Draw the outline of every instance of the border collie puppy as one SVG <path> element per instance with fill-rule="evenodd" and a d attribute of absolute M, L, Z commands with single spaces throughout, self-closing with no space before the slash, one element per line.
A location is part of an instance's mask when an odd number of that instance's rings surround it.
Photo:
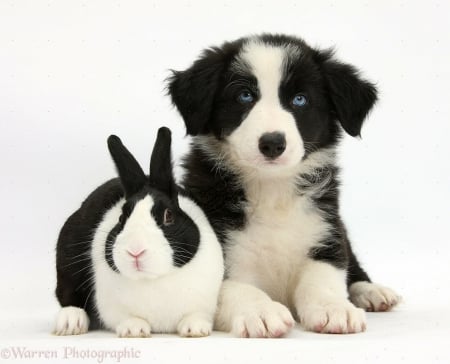
<path fill-rule="evenodd" d="M 365 118 L 377 99 L 375 85 L 361 78 L 353 66 L 335 60 L 331 51 L 313 49 L 301 39 L 289 36 L 264 34 L 234 41 L 206 50 L 186 71 L 175 71 L 169 81 L 168 89 L 173 102 L 184 119 L 187 131 L 193 138 L 191 149 L 184 161 L 186 173 L 183 184 L 192 198 L 204 209 L 223 245 L 226 263 L 226 279 L 222 286 L 216 318 L 216 329 L 232 332 L 243 337 L 279 337 L 288 332 L 296 318 L 306 330 L 326 333 L 354 333 L 366 330 L 365 311 L 389 311 L 401 298 L 392 290 L 371 282 L 354 255 L 339 213 L 339 171 L 336 165 L 336 148 L 343 130 L 352 136 L 358 136 Z"/>

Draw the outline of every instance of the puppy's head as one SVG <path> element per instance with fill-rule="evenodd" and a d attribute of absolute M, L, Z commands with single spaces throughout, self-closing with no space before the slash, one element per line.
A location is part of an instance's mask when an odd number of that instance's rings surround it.
<path fill-rule="evenodd" d="M 334 60 L 332 52 L 313 49 L 300 39 L 286 36 L 263 35 L 239 40 L 206 50 L 189 69 L 179 72 L 175 71 L 169 81 L 169 92 L 175 105 L 183 116 L 188 134 L 194 136 L 209 136 L 202 139 L 220 147 L 239 167 L 247 168 L 264 173 L 281 173 L 294 170 L 313 152 L 336 144 L 342 127 L 351 136 L 359 135 L 363 121 L 376 100 L 376 88 L 370 83 L 360 78 L 354 67 Z"/>

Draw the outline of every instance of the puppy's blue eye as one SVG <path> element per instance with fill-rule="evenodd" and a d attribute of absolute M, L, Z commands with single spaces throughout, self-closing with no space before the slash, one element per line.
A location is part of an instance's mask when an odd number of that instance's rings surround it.
<path fill-rule="evenodd" d="M 253 102 L 254 100 L 254 98 L 252 94 L 248 91 L 244 91 L 240 93 L 238 97 L 238 101 L 243 104 L 248 104 Z"/>
<path fill-rule="evenodd" d="M 292 105 L 296 107 L 302 107 L 306 105 L 307 103 L 307 101 L 306 96 L 305 96 L 301 94 L 297 94 L 292 100 Z"/>

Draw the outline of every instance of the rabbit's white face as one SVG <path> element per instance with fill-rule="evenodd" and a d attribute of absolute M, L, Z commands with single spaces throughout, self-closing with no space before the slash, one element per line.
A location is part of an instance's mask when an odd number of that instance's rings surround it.
<path fill-rule="evenodd" d="M 152 196 L 148 195 L 144 198 L 136 203 L 130 215 L 127 219 L 121 232 L 117 235 L 113 246 L 112 255 L 113 262 L 121 274 L 131 279 L 156 278 L 169 273 L 176 269 L 173 262 L 173 251 L 169 242 L 160 226 L 159 227 L 151 213 L 154 203 Z"/>

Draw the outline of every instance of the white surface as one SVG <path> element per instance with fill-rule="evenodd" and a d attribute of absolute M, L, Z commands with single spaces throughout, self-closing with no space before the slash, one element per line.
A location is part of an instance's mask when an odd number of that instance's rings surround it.
<path fill-rule="evenodd" d="M 67 344 L 92 348 L 119 348 L 123 345 L 139 347 L 146 362 L 236 362 L 313 361 L 352 359 L 356 362 L 449 362 L 450 356 L 448 345 L 450 308 L 449 220 L 450 180 L 450 108 L 448 86 L 450 79 L 450 33 L 448 18 L 450 3 L 446 1 L 250 1 L 26 1 L 2 0 L 0 6 L 0 137 L 3 203 L 0 216 L 2 248 L 0 267 L 2 282 L 0 301 L 0 348 L 19 343 L 36 349 L 60 347 Z M 207 340 L 186 340 L 167 338 L 123 342 L 106 333 L 95 333 L 74 338 L 56 338 L 48 335 L 58 307 L 53 295 L 55 282 L 54 247 L 59 228 L 67 217 L 93 188 L 115 174 L 106 147 L 106 138 L 111 132 L 120 135 L 142 164 L 147 166 L 156 128 L 165 124 L 174 130 L 176 158 L 187 148 L 182 122 L 164 95 L 164 80 L 169 70 L 186 68 L 204 47 L 260 31 L 287 33 L 303 36 L 310 44 L 326 47 L 336 45 L 339 57 L 361 68 L 364 74 L 379 85 L 380 100 L 363 129 L 363 141 L 345 138 L 342 148 L 343 181 L 342 212 L 361 261 L 375 281 L 394 287 L 405 297 L 405 303 L 397 312 L 369 315 L 367 333 L 350 336 L 324 336 L 296 331 L 287 339 L 272 341 L 222 339 L 221 333 Z"/>
<path fill-rule="evenodd" d="M 236 339 L 222 333 L 215 333 L 211 337 L 196 339 L 184 339 L 168 335 L 155 335 L 147 339 L 118 339 L 113 333 L 93 332 L 84 335 L 68 337 L 58 337 L 50 335 L 52 315 L 23 315 L 19 318 L 2 322 L 2 329 L 0 354 L 20 358 L 19 348 L 26 348 L 26 352 L 50 352 L 55 358 L 41 360 L 45 362 L 64 362 L 68 358 L 74 359 L 76 355 L 98 355 L 106 351 L 110 355 L 117 355 L 125 349 L 129 355 L 133 352 L 139 357 L 120 362 L 136 362 L 140 359 L 148 363 L 236 363 L 288 363 L 292 362 L 311 363 L 343 362 L 360 363 L 448 363 L 450 359 L 448 347 L 448 328 L 450 324 L 448 308 L 433 305 L 423 306 L 408 305 L 390 313 L 372 313 L 368 315 L 369 330 L 365 334 L 343 335 L 327 335 L 305 332 L 297 328 L 285 339 Z M 38 358 L 39 353 L 34 353 L 34 358 Z M 97 362 L 95 357 L 90 362 Z M 22 359 L 24 363 L 30 360 Z"/>

